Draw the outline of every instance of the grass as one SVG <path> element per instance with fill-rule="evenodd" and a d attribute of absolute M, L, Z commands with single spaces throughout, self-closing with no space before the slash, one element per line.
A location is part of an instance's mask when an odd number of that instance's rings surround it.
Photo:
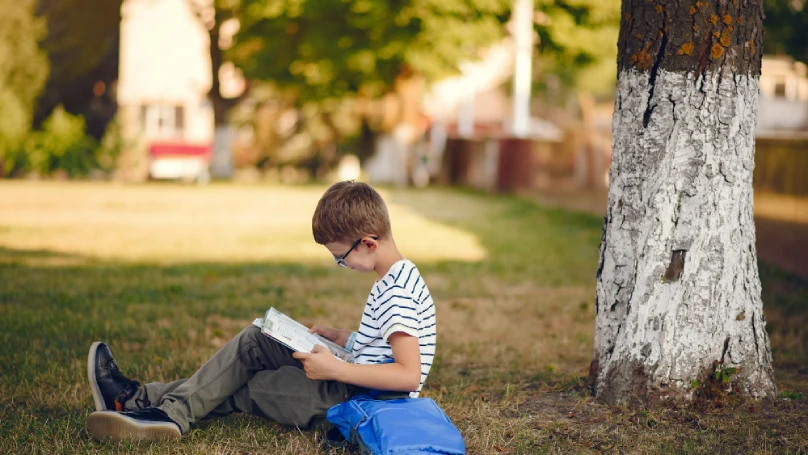
<path fill-rule="evenodd" d="M 211 354 L 269 306 L 276 306 L 302 321 L 354 328 L 373 277 L 335 268 L 327 252 L 310 239 L 310 215 L 324 187 L 211 186 L 197 187 L 174 185 L 118 186 L 109 184 L 0 182 L 0 379 L 0 453 L 232 453 L 319 454 L 317 431 L 303 432 L 243 414 L 202 422 L 178 443 L 109 444 L 90 439 L 84 426 L 93 404 L 85 376 L 86 351 L 93 340 L 108 341 L 124 373 L 141 381 L 167 381 L 191 375 Z M 761 263 L 765 307 L 781 399 L 755 402 L 735 398 L 700 410 L 670 406 L 608 407 L 597 404 L 582 385 L 592 351 L 594 276 L 601 223 L 596 217 L 540 207 L 529 201 L 453 190 L 431 189 L 423 191 L 385 190 L 399 247 L 420 266 L 438 306 L 440 350 L 423 394 L 437 400 L 465 436 L 469 454 L 608 453 L 808 453 L 808 282 Z"/>

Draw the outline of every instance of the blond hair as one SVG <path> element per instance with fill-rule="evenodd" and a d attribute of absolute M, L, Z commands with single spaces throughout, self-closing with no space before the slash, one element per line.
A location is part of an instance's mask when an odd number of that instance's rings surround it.
<path fill-rule="evenodd" d="M 319 200 L 312 219 L 312 229 L 315 242 L 322 245 L 334 242 L 351 243 L 367 235 L 375 235 L 381 238 L 386 237 L 391 230 L 389 217 L 386 205 L 379 193 L 366 183 L 351 181 L 342 181 L 331 186 Z"/>

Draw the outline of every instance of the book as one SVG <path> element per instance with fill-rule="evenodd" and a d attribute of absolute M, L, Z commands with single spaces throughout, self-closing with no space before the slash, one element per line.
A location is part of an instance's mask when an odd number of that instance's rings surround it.
<path fill-rule="evenodd" d="M 322 345 L 331 351 L 334 356 L 343 361 L 353 363 L 353 355 L 343 347 L 318 334 L 309 333 L 309 328 L 271 306 L 266 313 L 264 318 L 257 318 L 253 324 L 259 327 L 263 333 L 291 349 L 298 352 L 311 352 L 315 345 Z"/>

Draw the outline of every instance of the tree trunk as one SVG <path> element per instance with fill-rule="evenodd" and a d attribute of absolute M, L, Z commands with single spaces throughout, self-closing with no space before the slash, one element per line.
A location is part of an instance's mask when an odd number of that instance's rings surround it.
<path fill-rule="evenodd" d="M 223 97 L 221 93 L 220 69 L 223 63 L 223 52 L 219 46 L 219 42 L 221 25 L 224 19 L 219 17 L 221 15 L 217 9 L 215 20 L 209 31 L 210 44 L 209 51 L 211 62 L 211 86 L 208 96 L 213 110 L 214 130 L 211 170 L 213 177 L 225 179 L 232 177 L 233 169 L 230 139 L 230 128 L 227 122 L 227 114 L 231 106 L 231 102 Z"/>
<path fill-rule="evenodd" d="M 765 328 L 755 247 L 752 177 L 754 162 L 755 130 L 762 46 L 762 0 L 623 0 L 619 51 L 608 208 L 604 223 L 597 276 L 595 344 L 589 380 L 599 401 L 608 403 L 675 398 L 691 399 L 699 385 L 715 384 L 756 398 L 776 395 L 769 342 Z M 729 376 L 731 383 L 722 384 L 721 376 Z"/>

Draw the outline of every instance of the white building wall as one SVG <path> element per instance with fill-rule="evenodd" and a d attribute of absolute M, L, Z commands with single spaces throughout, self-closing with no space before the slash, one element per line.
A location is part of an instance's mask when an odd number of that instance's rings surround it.
<path fill-rule="evenodd" d="M 772 56 L 763 58 L 762 65 L 762 73 L 760 79 L 760 93 L 757 126 L 758 132 L 764 134 L 774 131 L 804 130 L 808 128 L 808 69 L 804 63 L 796 62 L 791 58 Z"/>
<path fill-rule="evenodd" d="M 122 6 L 121 41 L 118 93 L 118 102 L 124 114 L 122 121 L 128 133 L 137 133 L 147 140 L 168 140 L 193 144 L 211 144 L 213 137 L 213 113 L 206 96 L 211 86 L 209 40 L 207 32 L 188 6 L 186 0 L 125 0 Z M 182 131 L 173 133 L 164 131 L 144 130 L 143 120 L 144 114 L 142 106 L 146 106 L 152 123 L 158 115 L 153 106 L 182 106 Z"/>

